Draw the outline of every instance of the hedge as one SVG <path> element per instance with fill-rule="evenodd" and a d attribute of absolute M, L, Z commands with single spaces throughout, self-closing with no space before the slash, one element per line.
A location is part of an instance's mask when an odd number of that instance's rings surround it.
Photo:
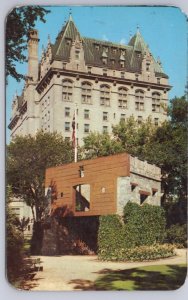
<path fill-rule="evenodd" d="M 165 235 L 166 220 L 165 219 L 165 213 L 164 209 L 158 206 L 153 206 L 148 204 L 144 204 L 143 206 L 137 205 L 139 204 L 129 202 L 124 208 L 125 237 L 126 241 L 126 246 L 130 248 L 143 245 L 151 245 L 155 243 L 159 243 L 163 242 Z"/>
<path fill-rule="evenodd" d="M 116 249 L 116 251 L 112 254 L 114 255 L 110 255 L 102 251 L 101 251 L 99 255 L 99 259 L 107 261 L 147 261 L 170 257 L 175 255 L 174 249 L 173 245 L 166 244 L 160 245 L 162 244 L 154 244 L 156 245 L 148 246 L 141 246 L 133 248 L 127 248 Z"/>
<path fill-rule="evenodd" d="M 129 260 L 132 256 L 136 259 L 141 260 L 139 253 L 143 251 L 143 259 L 155 259 L 159 254 L 159 257 L 166 257 L 165 255 L 171 256 L 172 254 L 171 248 L 168 247 L 168 252 L 163 246 L 157 245 L 164 241 L 165 233 L 165 215 L 164 210 L 160 207 L 154 206 L 147 204 L 141 206 L 135 203 L 129 203 L 124 207 L 124 216 L 121 218 L 120 216 L 116 215 L 101 216 L 99 220 L 100 223 L 98 237 L 98 257 L 104 260 Z M 146 246 L 148 247 L 154 245 L 153 248 L 137 248 L 140 247 Z M 147 258 L 147 250 L 151 252 Z M 156 247 L 156 251 L 152 250 Z"/>
<path fill-rule="evenodd" d="M 120 221 L 120 217 L 117 215 L 109 215 L 107 216 L 101 216 L 99 220 L 100 223 L 98 237 L 98 253 L 100 256 L 101 252 L 103 257 L 107 257 L 110 259 L 112 259 L 114 255 L 118 255 L 116 253 L 122 246 L 124 242 L 123 237 L 123 229 L 124 229 L 122 224 Z"/>

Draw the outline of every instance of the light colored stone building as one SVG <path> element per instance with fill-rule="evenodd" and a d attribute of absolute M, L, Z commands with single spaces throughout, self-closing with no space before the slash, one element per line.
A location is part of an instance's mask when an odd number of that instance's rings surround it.
<path fill-rule="evenodd" d="M 24 230 L 24 236 L 27 237 L 31 237 L 31 236 L 33 232 L 33 224 L 34 222 L 32 210 L 22 199 L 17 197 L 13 197 L 11 200 L 11 203 L 10 201 L 9 206 L 12 212 L 20 221 L 21 223 L 25 218 L 25 220 L 29 219 L 29 221 L 27 225 Z"/>
<path fill-rule="evenodd" d="M 169 86 L 168 77 L 164 72 L 159 60 L 155 60 L 139 31 L 132 37 L 128 45 L 122 45 L 100 40 L 82 37 L 70 16 L 67 22 L 58 35 L 54 44 L 49 41 L 47 47 L 43 52 L 39 62 L 38 55 L 38 47 L 39 39 L 37 30 L 30 30 L 28 40 L 28 76 L 22 94 L 13 99 L 11 120 L 9 125 L 12 139 L 16 135 L 36 134 L 37 130 L 44 130 L 44 132 L 60 132 L 66 139 L 71 139 L 72 133 L 72 121 L 75 108 L 77 112 L 77 134 L 79 146 L 83 144 L 83 139 L 90 131 L 107 132 L 111 133 L 113 125 L 118 124 L 121 119 L 125 119 L 133 115 L 139 122 L 150 117 L 156 125 L 163 121 L 167 118 L 165 107 L 167 106 Z"/>

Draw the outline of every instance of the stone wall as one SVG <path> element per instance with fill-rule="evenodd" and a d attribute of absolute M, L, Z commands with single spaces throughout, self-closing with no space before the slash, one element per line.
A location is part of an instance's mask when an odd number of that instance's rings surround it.
<path fill-rule="evenodd" d="M 139 204 L 147 203 L 153 205 L 161 205 L 161 195 L 162 197 L 161 188 L 161 169 L 154 165 L 149 164 L 145 161 L 142 161 L 135 157 L 130 156 L 130 176 L 122 176 L 117 178 L 117 213 L 121 215 L 123 214 L 123 209 L 125 205 L 126 205 L 128 201 L 135 202 Z M 143 201 L 141 198 L 144 194 L 146 199 Z"/>

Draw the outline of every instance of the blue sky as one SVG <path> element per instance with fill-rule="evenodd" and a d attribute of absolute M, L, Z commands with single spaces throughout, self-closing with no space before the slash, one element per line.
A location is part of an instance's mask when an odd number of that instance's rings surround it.
<path fill-rule="evenodd" d="M 103 39 L 119 43 L 119 42 L 127 44 L 131 35 L 135 34 L 138 25 L 141 33 L 155 58 L 160 57 L 165 73 L 169 75 L 170 79 L 170 83 L 173 87 L 170 93 L 169 98 L 176 96 L 183 96 L 186 82 L 187 56 L 187 26 L 186 17 L 178 8 L 160 7 L 100 7 L 88 7 L 75 6 L 71 7 L 73 20 L 82 36 L 90 37 L 98 39 Z M 36 27 L 39 31 L 39 36 L 40 40 L 39 47 L 39 58 L 41 55 L 42 44 L 46 47 L 49 33 L 53 44 L 58 33 L 69 16 L 70 7 L 65 6 L 47 7 L 52 11 L 46 17 L 46 23 L 37 22 Z M 9 78 L 6 93 L 6 116 L 8 125 L 11 114 L 11 105 L 13 96 L 16 90 L 19 96 L 23 86 L 23 82 L 17 83 L 15 79 Z M 27 75 L 27 64 L 17 64 L 18 71 Z M 10 132 L 7 128 L 7 143 L 9 140 Z"/>

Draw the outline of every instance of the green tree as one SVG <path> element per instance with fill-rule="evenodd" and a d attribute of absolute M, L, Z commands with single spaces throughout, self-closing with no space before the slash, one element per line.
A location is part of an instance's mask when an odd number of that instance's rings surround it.
<path fill-rule="evenodd" d="M 141 159 L 145 159 L 145 158 L 147 151 L 146 145 L 147 146 L 156 130 L 156 126 L 154 126 L 151 119 L 149 118 L 144 122 L 140 123 L 139 125 L 132 115 L 131 117 L 126 120 L 127 121 L 122 121 L 117 125 L 113 127 L 113 134 L 116 140 L 120 142 L 122 147 L 124 151 L 129 153 L 140 158 Z"/>
<path fill-rule="evenodd" d="M 111 155 L 113 154 L 122 152 L 123 150 L 121 143 L 122 142 L 120 142 L 106 133 L 102 134 L 94 132 L 91 132 L 88 136 L 84 138 L 84 146 L 82 150 L 84 154 L 85 158 L 89 159 L 92 158 L 103 156 Z"/>
<path fill-rule="evenodd" d="M 45 169 L 49 167 L 58 165 L 72 161 L 73 157 L 72 145 L 59 134 L 55 133 L 48 133 L 38 132 L 35 137 L 29 135 L 24 137 L 18 135 L 7 147 L 7 181 L 12 187 L 14 193 L 23 198 L 23 199 L 31 208 L 33 212 L 33 217 L 36 222 L 40 222 L 42 220 L 46 206 L 46 201 L 44 187 L 45 173 Z"/>
<path fill-rule="evenodd" d="M 23 63 L 27 61 L 25 53 L 26 48 L 27 50 L 27 35 L 29 30 L 34 28 L 36 21 L 39 20 L 45 22 L 44 18 L 46 14 L 50 12 L 50 11 L 40 6 L 23 6 L 21 7 L 16 7 L 11 11 L 7 17 L 6 30 L 6 76 L 10 75 L 18 81 L 24 79 L 24 75 L 19 73 L 16 69 L 16 62 Z"/>

